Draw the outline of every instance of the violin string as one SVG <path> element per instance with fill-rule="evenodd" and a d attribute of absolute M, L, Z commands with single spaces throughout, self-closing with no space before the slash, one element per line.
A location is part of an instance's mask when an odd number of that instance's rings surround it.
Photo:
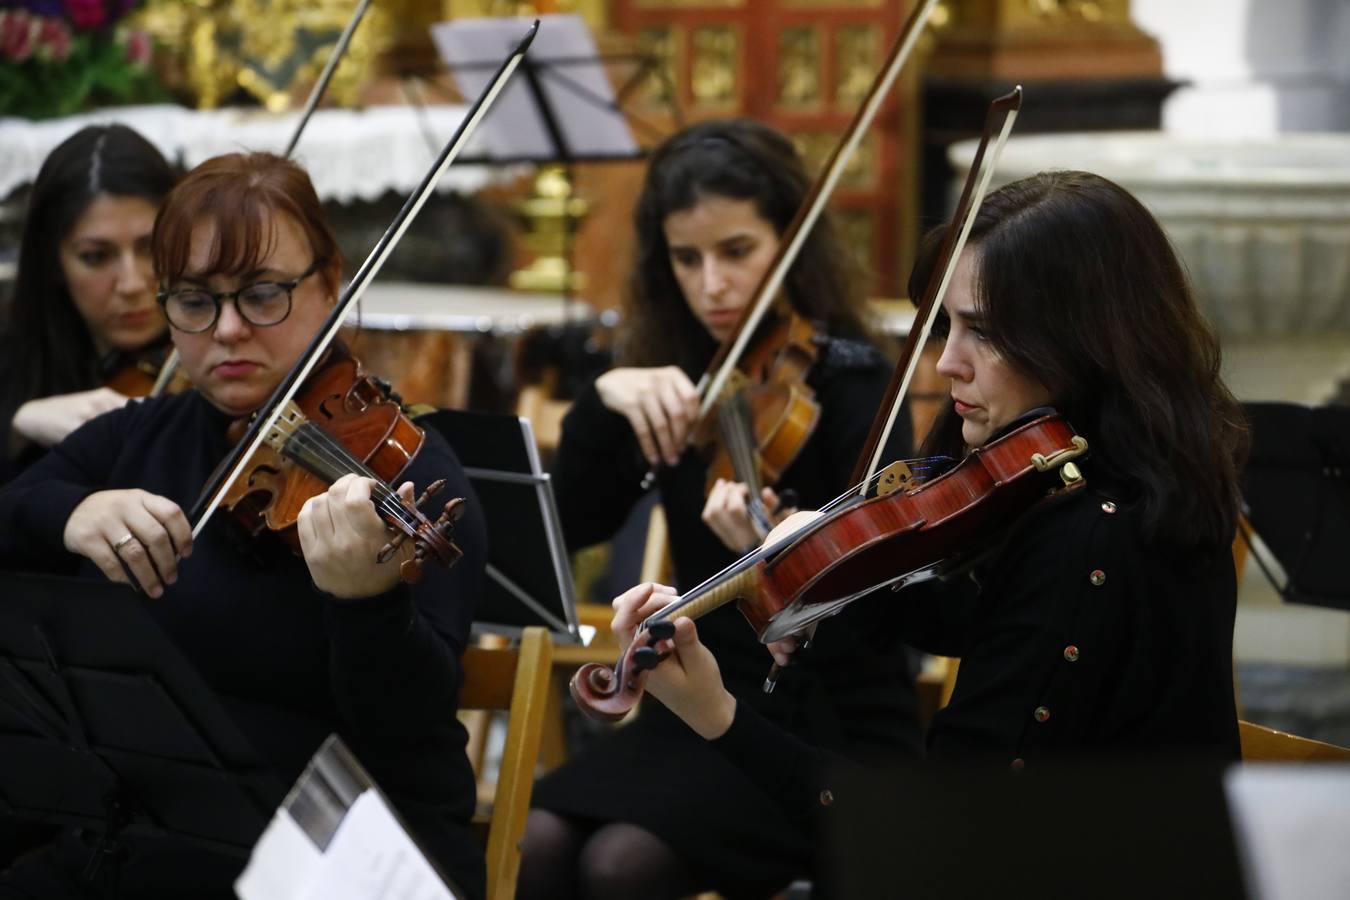
<path fill-rule="evenodd" d="M 719 426 L 738 480 L 746 484 L 748 488 L 747 508 L 758 529 L 765 535 L 770 530 L 771 524 L 761 499 L 761 486 L 752 438 L 751 415 L 748 402 L 743 392 L 737 391 L 719 406 Z"/>
<path fill-rule="evenodd" d="M 311 423 L 305 423 L 287 441 L 286 446 L 288 450 L 293 447 L 297 454 L 316 468 L 324 470 L 319 473 L 331 483 L 345 474 L 354 473 L 373 479 L 375 483 L 372 493 L 376 508 L 415 532 L 418 524 L 389 485 L 361 461 L 352 456 L 343 446 L 321 429 Z"/>
<path fill-rule="evenodd" d="M 372 490 L 376 507 L 386 513 L 392 518 L 415 531 L 416 523 L 388 484 L 328 434 L 315 426 L 309 424 L 302 427 L 302 445 L 328 455 L 327 461 L 333 476 L 330 480 L 335 481 L 344 474 L 352 473 L 371 478 L 375 483 Z"/>
<path fill-rule="evenodd" d="M 317 470 L 319 474 L 331 483 L 345 474 L 352 473 L 374 478 L 375 484 L 372 491 L 372 500 L 377 509 L 394 522 L 415 530 L 416 526 L 400 503 L 389 500 L 391 492 L 386 484 L 357 460 L 349 457 L 343 460 L 344 454 L 337 452 L 331 447 L 325 446 L 325 442 L 312 436 L 295 438 L 295 446 L 304 461 Z"/>

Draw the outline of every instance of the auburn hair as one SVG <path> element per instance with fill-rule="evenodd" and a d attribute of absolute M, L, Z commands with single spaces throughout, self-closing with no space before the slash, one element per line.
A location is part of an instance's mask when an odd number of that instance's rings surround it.
<path fill-rule="evenodd" d="M 288 215 L 305 234 L 327 290 L 331 295 L 338 292 L 344 258 L 307 172 L 292 161 L 270 153 L 236 153 L 211 158 L 190 171 L 165 199 L 156 218 L 152 241 L 154 266 L 161 285 L 167 286 L 187 273 L 193 230 L 205 222 L 215 226 L 215 241 L 204 271 L 193 274 L 216 273 L 242 277 L 256 270 L 273 249 L 277 235 L 272 223 L 277 215 Z"/>

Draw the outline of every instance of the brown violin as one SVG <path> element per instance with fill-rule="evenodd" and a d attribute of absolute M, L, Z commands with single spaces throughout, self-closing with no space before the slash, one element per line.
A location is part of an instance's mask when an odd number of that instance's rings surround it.
<path fill-rule="evenodd" d="M 820 406 L 805 379 L 819 354 L 820 334 L 808 320 L 794 312 L 780 317 L 774 328 L 746 354 L 736 372 L 731 375 L 717 409 L 716 428 L 706 423 L 693 438 L 708 456 L 707 491 L 720 479 L 748 484 L 747 509 L 762 539 L 772 528 L 771 512 L 764 507 L 760 487 L 775 485 L 800 453 L 820 418 Z"/>
<path fill-rule="evenodd" d="M 103 385 L 128 397 L 157 396 L 161 393 L 178 393 L 191 387 L 185 373 L 174 365 L 166 371 L 166 365 L 173 356 L 170 345 L 166 342 L 152 345 L 127 355 L 123 363 L 106 375 Z"/>
<path fill-rule="evenodd" d="M 415 556 L 401 565 L 401 579 L 412 584 L 420 578 L 422 562 L 428 555 L 447 567 L 462 555 L 449 534 L 463 511 L 464 498 L 451 499 L 435 522 L 428 520 L 417 508 L 441 490 L 444 480 L 433 482 L 411 506 L 390 486 L 413 460 L 425 441 L 425 433 L 406 416 L 396 398 L 382 385 L 362 371 L 360 362 L 336 344 L 325 366 L 312 374 L 294 400 L 288 402 L 243 475 L 225 492 L 220 504 L 253 536 L 271 530 L 299 552 L 296 520 L 304 503 L 344 475 L 353 472 L 376 480 L 373 500 L 384 518 L 400 533 L 378 553 L 378 562 L 391 558 L 406 538 L 415 540 Z M 241 435 L 247 423 L 240 423 L 237 430 Z"/>

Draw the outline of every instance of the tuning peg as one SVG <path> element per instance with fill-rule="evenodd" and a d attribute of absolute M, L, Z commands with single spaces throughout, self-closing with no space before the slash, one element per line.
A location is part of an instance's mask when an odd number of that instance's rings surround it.
<path fill-rule="evenodd" d="M 652 647 L 643 647 L 634 650 L 632 659 L 635 667 L 640 671 L 653 669 L 662 661 L 668 657 L 670 653 L 662 653 L 657 651 Z"/>
<path fill-rule="evenodd" d="M 402 532 L 397 532 L 380 550 L 377 555 L 377 563 L 384 563 L 395 556 L 407 538 L 407 534 Z"/>
<path fill-rule="evenodd" d="M 425 502 L 441 491 L 445 483 L 445 479 L 440 479 L 429 484 L 415 502 L 415 506 L 420 508 Z"/>

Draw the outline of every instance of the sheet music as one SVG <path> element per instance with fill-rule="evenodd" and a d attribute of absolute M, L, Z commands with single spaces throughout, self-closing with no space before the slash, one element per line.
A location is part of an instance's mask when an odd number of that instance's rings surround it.
<path fill-rule="evenodd" d="M 506 159 L 556 160 L 560 157 L 529 88 L 525 67 L 534 66 L 546 102 L 552 111 L 570 155 L 633 157 L 640 152 L 623 115 L 615 106 L 612 86 L 602 62 L 582 62 L 596 58 L 596 47 L 583 18 L 575 15 L 539 15 L 540 29 L 519 71 L 480 128 L 488 156 Z M 469 97 L 479 93 L 494 70 L 486 66 L 518 43 L 525 18 L 506 17 L 455 20 L 431 26 L 431 34 L 441 58 L 450 69 L 462 94 Z"/>
<path fill-rule="evenodd" d="M 240 900 L 459 900 L 459 895 L 446 885 L 393 814 L 388 804 L 360 765 L 335 735 L 330 737 L 309 764 L 255 846 L 250 861 L 234 886 Z"/>

